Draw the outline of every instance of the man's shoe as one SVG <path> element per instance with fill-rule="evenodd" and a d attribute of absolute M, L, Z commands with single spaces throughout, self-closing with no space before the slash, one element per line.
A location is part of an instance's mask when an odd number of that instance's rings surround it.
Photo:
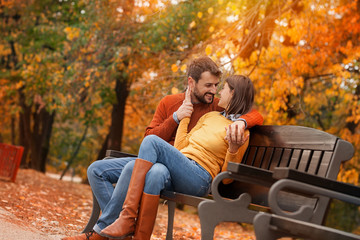
<path fill-rule="evenodd" d="M 91 231 L 87 233 L 83 233 L 79 235 L 71 237 L 67 237 L 61 239 L 63 240 L 110 240 L 106 237 L 101 236 L 93 230 L 91 230 Z"/>

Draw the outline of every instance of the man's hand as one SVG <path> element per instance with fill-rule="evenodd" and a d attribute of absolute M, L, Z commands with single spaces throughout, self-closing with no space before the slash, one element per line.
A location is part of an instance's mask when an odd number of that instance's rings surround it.
<path fill-rule="evenodd" d="M 244 136 L 245 127 L 245 123 L 242 121 L 237 121 L 233 123 L 226 128 L 226 134 L 225 141 L 226 139 L 229 143 L 229 152 L 234 153 L 236 153 L 241 146 L 248 140 L 249 136 L 250 135 Z"/>
<path fill-rule="evenodd" d="M 178 120 L 180 121 L 184 118 L 189 117 L 191 117 L 193 110 L 193 105 L 191 102 L 191 94 L 192 90 L 189 85 L 188 87 L 185 94 L 185 98 L 183 102 L 183 103 L 176 112 Z"/>

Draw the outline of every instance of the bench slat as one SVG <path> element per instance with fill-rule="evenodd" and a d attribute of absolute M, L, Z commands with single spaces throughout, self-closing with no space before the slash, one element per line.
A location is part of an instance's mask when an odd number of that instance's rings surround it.
<path fill-rule="evenodd" d="M 267 148 L 261 163 L 260 168 L 267 169 L 268 171 L 274 152 L 274 148 L 270 147 L 268 148 Z"/>
<path fill-rule="evenodd" d="M 270 165 L 267 169 L 272 171 L 275 167 L 281 166 L 280 161 L 280 160 L 282 157 L 284 150 L 285 149 L 279 148 L 275 148 L 275 151 L 272 158 L 269 163 Z M 287 166 L 287 162 L 284 164 L 283 165 Z"/>
<path fill-rule="evenodd" d="M 296 168 L 298 164 L 300 157 L 301 159 L 302 154 L 302 150 L 298 149 L 295 149 L 292 154 L 289 165 L 287 165 L 291 168 Z M 287 166 L 283 166 L 281 167 L 285 167 Z"/>
<path fill-rule="evenodd" d="M 333 154 L 333 152 L 326 151 L 325 153 L 324 151 L 324 154 L 319 166 L 318 172 L 315 174 L 322 177 L 325 177 L 328 169 L 329 164 Z"/>
<path fill-rule="evenodd" d="M 297 169 L 301 171 L 306 171 L 309 163 L 310 163 L 312 152 L 311 150 L 304 150 L 302 153 L 302 155 L 299 163 Z"/>
<path fill-rule="evenodd" d="M 289 166 L 293 150 L 294 149 L 285 148 L 287 149 L 284 149 L 280 162 L 281 163 L 277 165 L 279 166 L 273 166 L 276 167 L 281 166 L 285 167 Z M 271 168 L 273 169 L 269 169 L 273 171 L 274 168 Z"/>
<path fill-rule="evenodd" d="M 316 174 L 316 172 L 318 168 L 320 162 L 322 158 L 323 152 L 324 151 L 314 151 L 312 156 L 312 160 L 311 161 L 308 169 L 307 172 L 311 174 Z"/>

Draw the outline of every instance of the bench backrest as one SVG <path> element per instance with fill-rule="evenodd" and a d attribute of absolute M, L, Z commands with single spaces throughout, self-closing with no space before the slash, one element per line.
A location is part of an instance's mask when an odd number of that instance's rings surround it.
<path fill-rule="evenodd" d="M 316 129 L 299 126 L 268 126 L 264 125 L 255 127 L 250 130 L 250 140 L 248 148 L 241 163 L 248 165 L 267 170 L 271 172 L 277 167 L 287 167 L 310 173 L 316 175 L 332 179 L 336 179 L 338 173 L 342 162 L 350 159 L 353 154 L 353 148 L 350 143 L 330 134 Z M 268 187 L 245 183 L 235 182 L 228 186 L 223 186 L 221 190 L 221 195 L 234 198 L 241 192 L 248 192 L 252 197 L 252 203 L 268 207 L 267 199 Z M 304 203 L 315 206 L 320 201 L 326 208 L 320 210 L 322 217 L 325 212 L 328 202 L 328 198 L 318 199 L 302 198 L 297 195 L 284 193 L 283 202 L 283 207 L 288 210 L 294 210 Z"/>
<path fill-rule="evenodd" d="M 312 174 L 333 179 L 337 176 L 341 162 L 350 159 L 352 156 L 351 152 L 352 144 L 342 140 L 335 136 L 319 130 L 311 128 L 299 126 L 258 126 L 251 130 L 250 142 L 246 153 L 243 159 L 242 163 L 271 171 L 276 167 L 287 167 Z M 342 149 L 341 154 L 334 155 L 335 151 L 340 151 L 336 149 L 337 143 Z"/>

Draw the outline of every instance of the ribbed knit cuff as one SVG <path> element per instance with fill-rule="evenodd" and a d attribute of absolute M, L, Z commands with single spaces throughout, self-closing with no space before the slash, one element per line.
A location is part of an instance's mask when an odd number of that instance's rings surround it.
<path fill-rule="evenodd" d="M 179 124 L 180 122 L 178 119 L 176 112 L 173 113 L 173 118 L 176 123 Z M 245 124 L 246 126 L 246 122 L 245 120 Z"/>

